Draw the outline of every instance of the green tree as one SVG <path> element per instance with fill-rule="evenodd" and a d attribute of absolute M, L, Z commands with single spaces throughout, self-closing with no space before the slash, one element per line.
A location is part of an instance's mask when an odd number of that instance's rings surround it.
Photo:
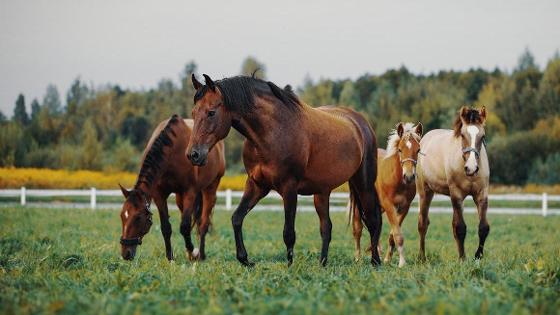
<path fill-rule="evenodd" d="M 241 74 L 244 75 L 250 76 L 254 75 L 257 78 L 261 79 L 266 80 L 266 66 L 255 58 L 251 56 L 249 56 L 243 61 L 241 69 Z"/>
<path fill-rule="evenodd" d="M 13 121 L 23 126 L 27 125 L 29 122 L 29 118 L 26 110 L 25 101 L 23 94 L 19 94 L 15 104 L 13 119 Z"/>
<path fill-rule="evenodd" d="M 82 144 L 80 164 L 80 168 L 87 169 L 97 170 L 101 169 L 102 164 L 103 152 L 103 148 L 101 143 L 98 138 L 98 133 L 91 119 L 87 119 L 85 123 L 83 128 L 82 139 Z"/>
<path fill-rule="evenodd" d="M 353 82 L 350 80 L 346 80 L 348 81 L 344 82 L 342 90 L 340 94 L 339 101 L 338 103 L 345 106 L 349 106 L 354 108 L 358 108 L 359 106 L 359 97 L 356 90 L 355 90 Z"/>
<path fill-rule="evenodd" d="M 526 47 L 524 51 L 519 58 L 518 61 L 517 67 L 515 69 L 516 72 L 523 71 L 525 71 L 529 69 L 538 69 L 538 67 L 535 61 L 535 59 L 533 55 L 530 51 L 528 47 Z"/>
<path fill-rule="evenodd" d="M 55 85 L 49 84 L 47 87 L 45 95 L 43 99 L 42 105 L 47 109 L 50 115 L 57 115 L 61 113 L 61 103 L 59 93 Z"/>
<path fill-rule="evenodd" d="M 539 111 L 540 117 L 544 117 L 557 114 L 560 114 L 560 56 L 555 58 L 551 59 L 546 68 L 539 87 L 538 96 Z"/>
<path fill-rule="evenodd" d="M 39 113 L 41 109 L 40 105 L 37 99 L 33 99 L 32 103 L 31 104 L 31 119 L 32 121 L 36 121 L 38 119 Z"/>

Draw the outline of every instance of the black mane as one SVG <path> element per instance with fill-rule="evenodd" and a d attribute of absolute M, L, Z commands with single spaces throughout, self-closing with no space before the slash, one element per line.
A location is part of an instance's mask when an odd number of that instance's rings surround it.
<path fill-rule="evenodd" d="M 173 144 L 170 135 L 177 136 L 171 127 L 180 121 L 179 115 L 174 114 L 168 121 L 166 125 L 151 145 L 146 154 L 141 166 L 137 181 L 134 187 L 136 189 L 142 182 L 150 186 L 161 168 L 161 166 L 164 156 L 164 148 Z"/>
<path fill-rule="evenodd" d="M 228 110 L 238 112 L 242 114 L 248 113 L 254 110 L 255 106 L 255 96 L 272 95 L 280 100 L 288 109 L 296 111 L 301 108 L 301 103 L 296 95 L 288 85 L 284 90 L 280 88 L 272 82 L 267 82 L 253 77 L 245 76 L 238 76 L 227 78 L 214 82 L 219 89 L 224 99 L 224 105 Z M 197 91 L 194 97 L 194 103 L 203 98 L 209 87 L 205 85 Z"/>

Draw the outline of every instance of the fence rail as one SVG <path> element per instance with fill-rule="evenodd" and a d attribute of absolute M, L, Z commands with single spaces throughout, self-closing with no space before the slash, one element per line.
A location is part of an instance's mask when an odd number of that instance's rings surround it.
<path fill-rule="evenodd" d="M 121 196 L 121 190 L 97 190 L 96 188 L 84 189 L 67 189 L 63 190 L 49 189 L 28 189 L 22 187 L 19 189 L 4 189 L 0 190 L 0 198 L 13 197 L 20 197 L 20 203 L 23 207 L 28 204 L 27 197 L 89 197 L 90 201 L 89 206 L 92 210 L 98 208 L 97 197 L 116 197 Z M 551 214 L 560 214 L 560 209 L 549 209 L 548 204 L 549 201 L 560 202 L 560 195 L 548 195 L 546 192 L 541 194 L 495 194 L 489 195 L 489 201 L 537 201 L 541 202 L 541 209 L 536 208 L 528 209 L 502 208 L 492 209 L 491 213 L 518 214 L 541 214 L 544 216 Z M 228 189 L 224 191 L 218 191 L 217 196 L 224 199 L 223 209 L 229 210 L 233 210 L 233 198 L 237 199 L 242 197 L 243 191 L 233 191 Z M 345 203 L 349 197 L 348 193 L 340 192 L 333 192 L 331 195 L 331 201 Z M 268 205 L 258 207 L 264 210 L 281 210 L 281 206 Z M 281 200 L 281 196 L 275 192 L 270 192 L 265 199 L 272 199 Z M 432 201 L 448 201 L 450 197 L 442 195 L 435 195 Z M 345 211 L 347 206 L 331 206 L 331 210 L 336 211 Z M 431 207 L 431 212 L 451 212 L 443 208 Z M 305 211 L 313 211 L 314 207 L 298 207 Z M 312 196 L 299 196 L 303 200 L 307 200 L 312 201 Z M 464 212 L 474 212 L 473 209 L 466 208 Z M 418 201 L 417 195 L 414 201 Z M 415 211 L 412 207 L 410 211 Z"/>

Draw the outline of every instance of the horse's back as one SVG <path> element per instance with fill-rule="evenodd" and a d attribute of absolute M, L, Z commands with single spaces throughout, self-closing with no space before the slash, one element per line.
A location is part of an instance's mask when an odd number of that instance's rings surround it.
<path fill-rule="evenodd" d="M 306 122 L 302 131 L 307 136 L 306 143 L 309 151 L 305 165 L 305 177 L 303 187 L 326 187 L 333 189 L 345 182 L 356 173 L 363 161 L 367 150 L 375 155 L 375 136 L 366 119 L 360 114 L 350 109 L 346 108 L 327 106 L 313 108 L 307 108 L 304 114 Z M 316 189 L 301 189 L 306 192 Z"/>

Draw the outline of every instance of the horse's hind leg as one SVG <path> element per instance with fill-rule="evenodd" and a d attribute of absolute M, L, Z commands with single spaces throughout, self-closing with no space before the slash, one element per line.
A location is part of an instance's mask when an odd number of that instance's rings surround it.
<path fill-rule="evenodd" d="M 327 261 L 329 246 L 331 240 L 332 224 L 329 213 L 329 202 L 330 192 L 327 193 L 314 195 L 314 202 L 316 210 L 320 220 L 320 232 L 322 240 L 322 246 L 320 260 L 321 265 L 325 266 L 327 263 Z"/>
<path fill-rule="evenodd" d="M 198 225 L 198 230 L 200 241 L 199 259 L 203 261 L 206 257 L 205 252 L 205 238 L 209 228 L 211 222 L 211 218 L 212 212 L 216 202 L 216 193 L 219 183 L 219 178 L 208 187 L 202 192 L 203 199 L 202 200 L 202 212 L 199 224 Z"/>
<path fill-rule="evenodd" d="M 246 182 L 244 193 L 237 208 L 232 215 L 232 222 L 236 246 L 236 255 L 239 262 L 246 266 L 252 266 L 253 264 L 249 262 L 247 252 L 243 242 L 242 227 L 244 219 L 247 214 L 257 203 L 261 199 L 269 193 L 270 189 L 265 189 L 259 186 L 249 177 Z"/>
<path fill-rule="evenodd" d="M 419 196 L 419 206 L 418 229 L 420 240 L 419 258 L 422 262 L 426 260 L 425 249 L 425 239 L 427 232 L 429 224 L 429 219 L 428 214 L 430 205 L 434 195 L 434 192 L 418 179 L 417 182 L 417 189 Z"/>
<path fill-rule="evenodd" d="M 362 217 L 370 235 L 372 254 L 371 262 L 374 266 L 382 264 L 381 263 L 378 250 L 378 245 L 381 232 L 382 223 L 381 214 L 381 209 L 376 191 L 373 184 L 374 184 L 375 179 L 367 175 L 367 170 L 365 175 L 361 169 L 357 174 L 353 176 L 349 182 L 356 195 L 354 196 L 360 204 L 361 210 L 363 213 Z M 370 171 L 369 174 L 375 175 L 375 169 L 372 174 Z"/>
<path fill-rule="evenodd" d="M 355 243 L 355 251 L 354 255 L 356 261 L 359 261 L 361 254 L 361 247 L 360 243 L 362 234 L 363 226 L 360 213 L 358 208 L 357 205 L 353 205 L 353 207 L 348 211 L 353 211 L 352 223 L 353 229 L 353 235 Z"/>
<path fill-rule="evenodd" d="M 485 241 L 489 233 L 490 229 L 489 222 L 488 224 L 486 213 L 487 215 L 488 201 L 488 197 L 486 191 L 478 196 L 474 196 L 474 200 L 477 206 L 479 217 L 479 228 L 478 232 L 479 238 L 479 245 L 477 250 L 475 254 L 475 258 L 479 259 L 483 257 L 483 254 Z"/>
<path fill-rule="evenodd" d="M 463 260 L 465 259 L 464 243 L 467 231 L 467 227 L 463 215 L 463 197 L 453 195 L 453 192 L 451 192 L 451 200 L 453 208 L 453 219 L 452 224 L 454 237 L 456 241 L 460 259 Z"/>

